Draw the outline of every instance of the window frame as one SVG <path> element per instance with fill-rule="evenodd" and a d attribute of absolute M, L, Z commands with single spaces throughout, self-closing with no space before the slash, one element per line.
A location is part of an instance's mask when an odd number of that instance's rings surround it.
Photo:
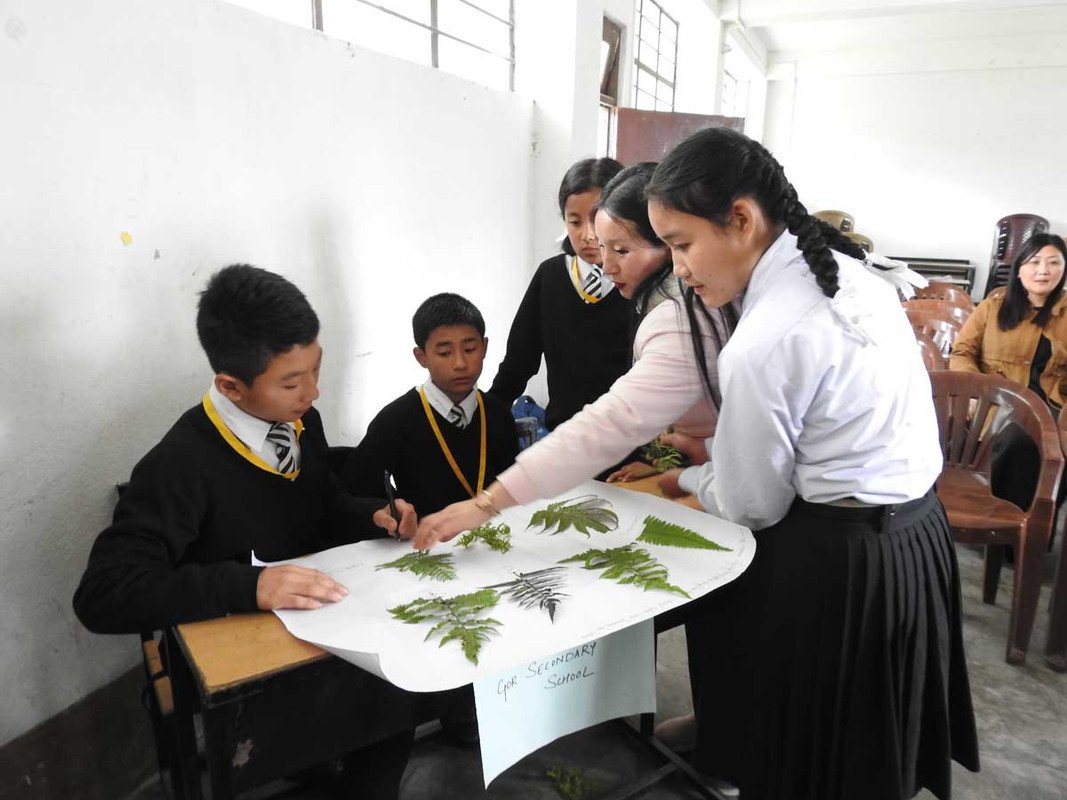
<path fill-rule="evenodd" d="M 657 0 L 635 0 L 634 45 L 633 107 L 641 108 L 639 103 L 641 95 L 652 98 L 653 110 L 660 110 L 659 105 L 666 100 L 660 96 L 659 89 L 662 84 L 670 87 L 670 99 L 668 111 L 674 112 L 677 83 L 679 24 L 675 18 L 666 12 Z M 663 54 L 660 48 L 664 18 L 674 27 L 674 50 L 671 61 L 673 69 L 669 79 L 659 71 Z M 642 39 L 646 20 L 651 21 L 650 9 L 656 11 L 655 44 L 656 65 L 652 67 L 641 60 L 641 41 L 645 42 L 646 46 L 651 46 L 647 39 Z M 639 88 L 639 81 L 642 71 L 655 81 L 655 92 L 651 94 L 643 89 Z"/>

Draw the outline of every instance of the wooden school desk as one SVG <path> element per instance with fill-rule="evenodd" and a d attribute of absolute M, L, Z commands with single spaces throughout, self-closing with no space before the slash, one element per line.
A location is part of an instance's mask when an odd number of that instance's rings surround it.
<path fill-rule="evenodd" d="M 200 798 L 202 794 L 193 715 L 201 714 L 206 766 L 213 800 L 218 800 L 331 759 L 435 717 L 434 704 L 438 695 L 409 693 L 290 634 L 274 613 L 262 612 L 178 625 L 165 632 L 165 644 L 174 698 L 179 763 L 172 776 L 178 797 Z M 661 496 L 654 476 L 618 486 Z M 694 498 L 679 498 L 679 502 L 699 508 Z"/>

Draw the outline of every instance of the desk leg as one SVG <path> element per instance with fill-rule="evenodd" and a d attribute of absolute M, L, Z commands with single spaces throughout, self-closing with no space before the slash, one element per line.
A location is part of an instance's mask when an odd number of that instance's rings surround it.
<path fill-rule="evenodd" d="M 165 632 L 164 656 L 171 682 L 174 705 L 174 740 L 177 752 L 173 756 L 171 780 L 176 800 L 202 800 L 194 718 L 199 706 L 196 688 L 188 665 L 172 631 L 168 628 Z"/>
<path fill-rule="evenodd" d="M 205 746 L 205 753 L 211 789 L 211 800 L 232 800 L 235 796 L 232 763 L 234 759 L 240 757 L 238 751 L 240 747 L 234 740 L 235 708 L 233 704 L 225 704 L 218 707 L 202 711 Z"/>

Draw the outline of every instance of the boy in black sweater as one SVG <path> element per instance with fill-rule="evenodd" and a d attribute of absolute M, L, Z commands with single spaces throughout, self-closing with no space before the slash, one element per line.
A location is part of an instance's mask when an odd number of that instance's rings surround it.
<path fill-rule="evenodd" d="M 201 403 L 184 413 L 160 442 L 135 466 L 129 483 L 116 508 L 112 525 L 98 536 L 73 602 L 77 617 L 96 633 L 137 633 L 226 614 L 280 608 L 309 609 L 340 600 L 349 590 L 322 572 L 297 566 L 252 567 L 252 554 L 264 562 L 285 559 L 398 530 L 398 524 L 377 499 L 358 499 L 342 491 L 328 469 L 328 448 L 318 413 L 313 408 L 321 359 L 318 318 L 303 294 L 285 278 L 247 265 L 233 265 L 214 274 L 199 301 L 197 324 L 199 339 L 216 374 Z M 359 763 L 364 753 L 355 754 L 348 797 L 394 797 L 412 741 L 410 732 L 376 745 L 370 763 Z M 411 505 L 398 500 L 400 537 L 414 535 L 416 518 Z M 393 773 L 386 776 L 379 767 L 387 761 Z"/>
<path fill-rule="evenodd" d="M 418 363 L 429 371 L 429 380 L 386 405 L 371 422 L 364 438 L 348 458 L 341 474 L 342 484 L 352 493 L 384 495 L 383 473 L 387 470 L 394 476 L 399 493 L 412 503 L 420 516 L 435 512 L 454 502 L 476 496 L 516 459 L 518 440 L 514 420 L 505 402 L 476 390 L 487 347 L 484 319 L 474 304 L 456 294 L 446 293 L 432 296 L 418 308 L 413 318 L 414 354 Z"/>

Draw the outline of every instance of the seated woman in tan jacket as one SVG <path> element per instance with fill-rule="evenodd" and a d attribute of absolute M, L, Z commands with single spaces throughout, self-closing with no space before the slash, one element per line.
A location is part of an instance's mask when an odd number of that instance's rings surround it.
<path fill-rule="evenodd" d="M 1063 291 L 1067 248 L 1062 238 L 1052 234 L 1034 234 L 1021 248 L 1013 264 L 1005 293 L 982 300 L 965 324 L 951 350 L 950 369 L 1000 375 L 1033 390 L 1047 402 L 1055 418 L 1067 397 L 1067 295 Z M 1026 509 L 1032 500 L 1039 468 L 1039 453 L 1032 441 L 1020 430 L 1005 432 L 994 445 L 990 482 L 993 493 Z"/>

